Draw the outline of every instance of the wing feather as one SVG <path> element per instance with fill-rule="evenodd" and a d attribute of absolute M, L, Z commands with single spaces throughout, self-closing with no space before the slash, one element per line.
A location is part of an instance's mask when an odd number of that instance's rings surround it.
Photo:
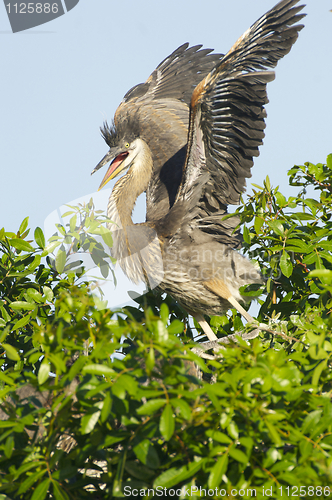
<path fill-rule="evenodd" d="M 201 49 L 202 45 L 198 45 L 188 48 L 189 44 L 185 43 L 179 47 L 171 54 L 161 62 L 149 77 L 145 83 L 136 85 L 126 93 L 122 102 L 116 112 L 116 116 L 124 110 L 126 103 L 135 102 L 144 105 L 144 103 L 165 98 L 170 99 L 180 100 L 184 102 L 189 106 L 192 93 L 194 88 L 211 69 L 215 66 L 222 56 L 221 54 L 211 54 L 212 49 Z"/>
<path fill-rule="evenodd" d="M 267 83 L 274 79 L 274 72 L 267 69 L 275 67 L 279 59 L 289 52 L 303 26 L 296 23 L 305 16 L 299 13 L 304 6 L 295 6 L 299 0 L 283 0 L 263 16 L 239 39 L 216 67 L 198 84 L 193 93 L 191 101 L 190 122 L 187 153 L 182 180 L 176 203 L 188 198 L 194 184 L 200 192 L 200 198 L 194 220 L 199 227 L 221 239 L 232 236 L 228 231 L 235 226 L 227 222 L 228 228 L 221 220 L 221 215 L 226 213 L 228 204 L 237 204 L 246 185 L 246 178 L 251 176 L 250 170 L 253 164 L 253 157 L 259 155 L 259 147 L 263 142 L 266 113 L 264 107 L 268 100 L 266 90 Z M 205 157 L 197 159 L 197 144 L 202 139 Z M 205 179 L 204 185 L 200 182 L 200 178 Z M 232 241 L 236 245 L 236 234 Z M 220 219 L 218 230 L 217 215 Z"/>

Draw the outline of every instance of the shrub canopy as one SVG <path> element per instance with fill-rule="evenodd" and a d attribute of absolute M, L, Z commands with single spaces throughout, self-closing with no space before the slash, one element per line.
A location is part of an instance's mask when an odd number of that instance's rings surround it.
<path fill-rule="evenodd" d="M 331 228 L 332 154 L 324 164 L 296 166 L 289 171 L 289 178 L 295 194 L 288 199 L 266 179 L 263 187 L 256 186 L 253 195 L 237 211 L 243 224 L 244 252 L 258 262 L 266 279 L 265 295 L 257 299 L 260 307 L 257 319 L 269 325 L 275 334 L 264 332 L 248 343 L 239 337 L 219 352 L 208 351 L 211 359 L 203 359 L 191 349 L 196 347 L 186 313 L 169 297 L 156 296 L 152 292 L 136 300 L 138 305 L 119 312 L 102 307 L 85 281 L 83 267 L 67 264 L 66 243 L 76 240 L 68 252 L 85 248 L 105 273 L 106 256 L 94 237 L 98 234 L 107 244 L 111 242 L 91 204 L 72 211 L 68 227 L 59 226 L 59 232 L 47 247 L 42 231 L 36 228 L 33 241 L 29 239 L 28 218 L 24 219 L 17 233 L 0 230 L 0 499 L 55 500 L 150 496 L 189 498 L 231 496 L 245 498 L 278 498 L 294 493 L 306 497 L 328 496 L 332 493 L 331 312 L 332 272 L 332 235 Z M 225 315 L 211 318 L 211 326 L 219 337 L 245 330 L 239 314 L 233 309 Z M 48 255 L 56 246 L 59 250 L 54 260 Z M 247 287 L 245 294 L 257 295 L 257 290 Z"/>

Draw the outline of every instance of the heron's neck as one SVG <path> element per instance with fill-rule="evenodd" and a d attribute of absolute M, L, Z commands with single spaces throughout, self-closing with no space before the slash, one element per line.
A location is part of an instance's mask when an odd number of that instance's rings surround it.
<path fill-rule="evenodd" d="M 123 229 L 127 226 L 133 225 L 132 214 L 138 196 L 146 190 L 152 175 L 153 160 L 149 146 L 142 140 L 140 140 L 137 155 L 132 165 L 128 171 L 114 186 L 108 205 L 108 216 L 118 227 Z"/>

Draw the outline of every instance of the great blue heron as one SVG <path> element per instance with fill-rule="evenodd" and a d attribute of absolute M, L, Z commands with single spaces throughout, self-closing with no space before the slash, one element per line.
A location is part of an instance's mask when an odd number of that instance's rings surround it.
<path fill-rule="evenodd" d="M 253 156 L 258 156 L 258 146 L 262 144 L 265 125 L 266 84 L 274 79 L 274 72 L 266 69 L 275 67 L 279 59 L 289 52 L 303 26 L 296 23 L 305 16 L 299 13 L 304 6 L 296 6 L 299 0 L 283 0 L 253 24 L 224 56 L 211 54 L 211 50 L 200 50 L 201 46 L 188 48 L 188 44 L 182 45 L 160 64 L 145 83 L 133 87 L 125 96 L 117 110 L 112 125 L 104 124 L 102 134 L 110 150 L 92 172 L 111 162 L 100 187 L 127 169 L 126 174 L 116 182 L 109 200 L 107 213 L 112 222 L 109 226 L 114 232 L 112 253 L 128 277 L 135 282 L 142 280 L 151 284 L 151 279 L 160 291 L 168 293 L 195 317 L 210 340 L 218 339 L 202 315 L 218 315 L 233 306 L 249 321 L 254 321 L 238 301 L 245 301 L 238 290 L 241 286 L 262 281 L 260 272 L 244 257 L 236 251 L 241 242 L 236 218 L 224 219 L 229 204 L 238 204 L 253 163 Z M 146 190 L 146 223 L 133 224 L 131 216 L 137 197 Z"/>

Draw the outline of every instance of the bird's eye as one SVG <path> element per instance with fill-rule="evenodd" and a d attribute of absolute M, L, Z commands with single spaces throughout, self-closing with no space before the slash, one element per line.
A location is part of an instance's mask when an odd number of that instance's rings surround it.
<path fill-rule="evenodd" d="M 129 148 L 130 144 L 127 142 L 125 145 L 126 148 Z"/>

